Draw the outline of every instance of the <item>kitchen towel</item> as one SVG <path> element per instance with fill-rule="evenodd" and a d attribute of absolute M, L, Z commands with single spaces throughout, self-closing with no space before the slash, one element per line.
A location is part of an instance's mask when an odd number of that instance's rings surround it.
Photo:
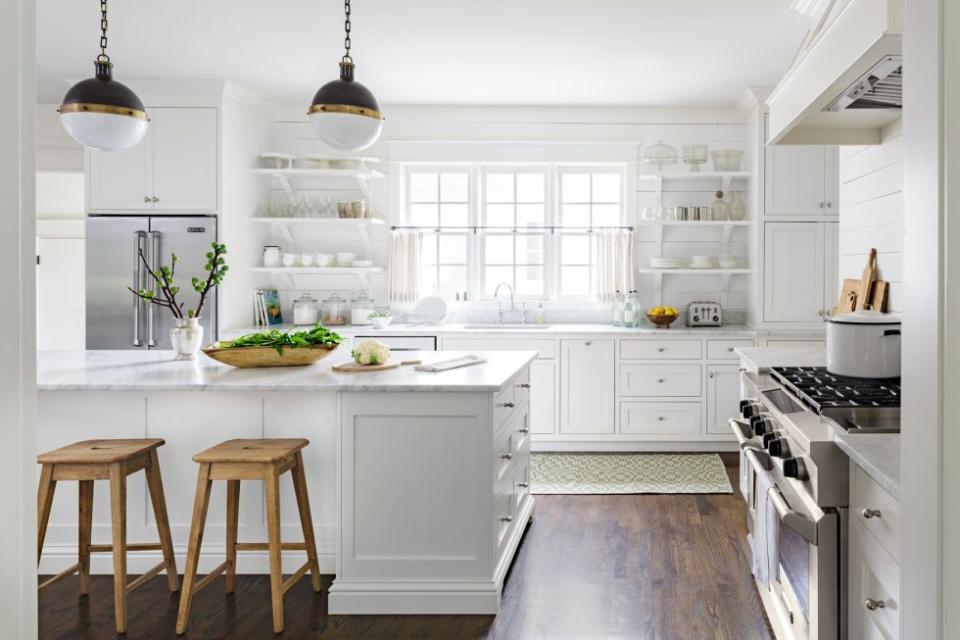
<path fill-rule="evenodd" d="M 414 368 L 419 371 L 430 372 L 441 372 L 464 367 L 485 363 L 486 359 L 477 355 L 469 355 L 460 357 L 416 366 Z"/>
<path fill-rule="evenodd" d="M 597 300 L 602 303 L 609 303 L 614 302 L 616 291 L 627 292 L 635 288 L 632 232 L 625 229 L 603 229 L 595 232 L 597 252 Z"/>
<path fill-rule="evenodd" d="M 757 474 L 754 489 L 756 513 L 753 534 L 750 538 L 751 556 L 751 569 L 754 576 L 764 585 L 768 587 L 771 580 L 776 578 L 778 560 L 779 516 L 769 495 L 769 491 L 773 486 L 771 476 L 767 474 Z"/>
<path fill-rule="evenodd" d="M 393 231 L 391 247 L 391 265 L 389 277 L 389 290 L 388 295 L 390 303 L 416 303 L 420 296 L 419 284 L 422 238 L 422 233 L 415 230 L 402 230 L 398 229 Z"/>

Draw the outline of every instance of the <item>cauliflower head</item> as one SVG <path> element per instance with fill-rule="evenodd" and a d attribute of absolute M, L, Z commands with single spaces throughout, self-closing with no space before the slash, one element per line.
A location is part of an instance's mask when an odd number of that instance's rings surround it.
<path fill-rule="evenodd" d="M 352 355 L 356 363 L 363 365 L 373 365 L 386 363 L 390 355 L 390 350 L 387 345 L 377 340 L 371 339 L 367 339 L 358 344 L 352 351 Z"/>

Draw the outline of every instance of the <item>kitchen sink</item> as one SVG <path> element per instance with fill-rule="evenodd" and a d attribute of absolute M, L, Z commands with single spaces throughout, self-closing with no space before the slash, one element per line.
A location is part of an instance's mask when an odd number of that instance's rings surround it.
<path fill-rule="evenodd" d="M 474 324 L 468 324 L 464 325 L 464 329 L 502 330 L 540 330 L 549 329 L 552 325 L 542 324 L 503 323 L 478 323 Z"/>

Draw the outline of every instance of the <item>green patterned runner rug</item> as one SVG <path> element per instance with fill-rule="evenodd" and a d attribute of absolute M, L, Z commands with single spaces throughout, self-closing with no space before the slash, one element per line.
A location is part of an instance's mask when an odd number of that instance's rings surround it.
<path fill-rule="evenodd" d="M 531 458 L 531 494 L 641 494 L 645 493 L 668 494 L 733 493 L 722 459 L 715 454 L 607 453 L 532 453 Z"/>

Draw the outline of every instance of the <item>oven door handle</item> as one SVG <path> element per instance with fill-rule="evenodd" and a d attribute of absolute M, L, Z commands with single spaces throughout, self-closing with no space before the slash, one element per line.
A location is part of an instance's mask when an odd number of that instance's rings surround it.
<path fill-rule="evenodd" d="M 811 544 L 816 546 L 818 543 L 818 527 L 816 522 L 808 517 L 792 509 L 779 489 L 774 486 L 769 488 L 768 493 L 768 497 L 772 502 L 782 523 L 802 537 Z"/>
<path fill-rule="evenodd" d="M 767 475 L 772 468 L 772 461 L 769 455 L 758 447 L 745 447 L 744 449 L 746 458 L 754 468 L 758 474 Z"/>
<path fill-rule="evenodd" d="M 751 436 L 747 435 L 750 431 L 750 425 L 744 421 L 735 418 L 731 418 L 728 423 L 736 438 L 741 449 L 751 448 L 759 450 L 761 449 L 760 445 L 749 440 Z"/>

